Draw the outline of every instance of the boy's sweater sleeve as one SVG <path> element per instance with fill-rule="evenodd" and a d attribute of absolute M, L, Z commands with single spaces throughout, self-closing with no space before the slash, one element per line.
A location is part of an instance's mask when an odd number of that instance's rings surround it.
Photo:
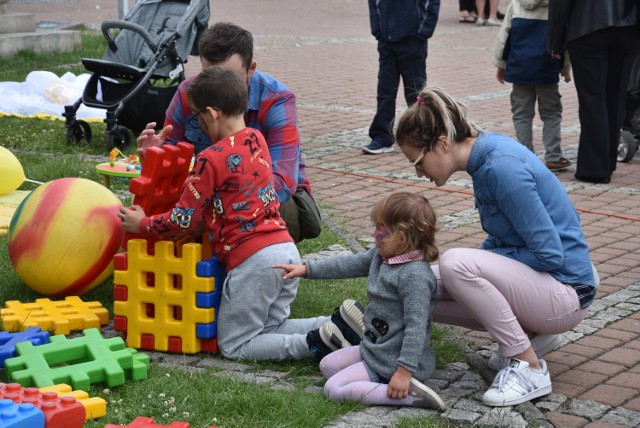
<path fill-rule="evenodd" d="M 307 278 L 312 279 L 334 279 L 349 278 L 364 277 L 368 275 L 373 258 L 378 254 L 374 247 L 367 252 L 341 256 L 337 256 L 322 260 L 312 260 L 306 261 L 307 271 Z"/>
<path fill-rule="evenodd" d="M 204 231 L 203 214 L 211 199 L 209 190 L 214 188 L 214 177 L 212 165 L 203 156 L 197 156 L 194 168 L 183 184 L 180 199 L 171 211 L 143 218 L 140 222 L 140 234 L 144 236 L 152 236 L 156 238 L 175 241 L 187 236 L 196 236 Z M 208 173 L 202 173 L 208 169 Z"/>
<path fill-rule="evenodd" d="M 507 41 L 511 27 L 511 23 L 513 15 L 513 3 L 510 3 L 505 13 L 505 16 L 497 36 L 495 48 L 494 53 L 494 58 L 493 63 L 496 67 L 501 69 L 505 69 L 506 63 L 507 58 L 504 51 Z"/>

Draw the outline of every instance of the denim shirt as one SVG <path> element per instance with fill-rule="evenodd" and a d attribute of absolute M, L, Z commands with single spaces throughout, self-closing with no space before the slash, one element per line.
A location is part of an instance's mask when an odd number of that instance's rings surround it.
<path fill-rule="evenodd" d="M 578 214 L 560 181 L 529 149 L 503 134 L 481 132 L 472 149 L 466 170 L 472 178 L 476 208 L 479 212 L 481 224 L 488 236 L 482 245 L 482 249 L 489 249 L 496 253 L 519 261 L 535 270 L 547 272 L 560 282 L 576 287 L 582 285 L 597 287 L 586 242 L 581 228 Z"/>

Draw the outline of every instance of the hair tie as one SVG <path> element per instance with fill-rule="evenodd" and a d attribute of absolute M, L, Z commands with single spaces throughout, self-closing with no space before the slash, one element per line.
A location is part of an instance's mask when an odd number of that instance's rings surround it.
<path fill-rule="evenodd" d="M 416 101 L 419 105 L 423 105 L 426 104 L 426 100 L 422 96 L 418 95 L 416 99 Z"/>

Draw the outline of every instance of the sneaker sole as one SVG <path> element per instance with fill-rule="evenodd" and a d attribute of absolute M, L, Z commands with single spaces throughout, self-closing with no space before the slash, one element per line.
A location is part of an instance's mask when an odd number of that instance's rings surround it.
<path fill-rule="evenodd" d="M 364 313 L 364 309 L 360 303 L 352 299 L 346 299 L 340 307 L 340 315 L 346 324 L 352 329 L 361 337 L 364 335 L 365 328 L 364 323 L 363 317 Z"/>
<path fill-rule="evenodd" d="M 516 398 L 511 400 L 505 400 L 493 402 L 490 400 L 485 400 L 483 396 L 482 403 L 488 406 L 499 407 L 510 406 L 519 404 L 527 402 L 539 397 L 552 393 L 552 387 L 553 386 L 549 385 L 531 392 L 528 394 Z"/>
<path fill-rule="evenodd" d="M 366 147 L 362 147 L 362 151 L 367 154 L 378 154 L 391 153 L 395 150 L 391 147 L 386 147 L 378 149 L 370 149 Z"/>
<path fill-rule="evenodd" d="M 412 377 L 410 380 L 410 391 L 414 389 L 421 392 L 422 394 L 427 396 L 435 401 L 439 406 L 438 410 L 442 410 L 446 409 L 446 405 L 436 392 L 431 389 L 422 383 L 418 381 Z"/>
<path fill-rule="evenodd" d="M 320 337 L 324 344 L 333 351 L 347 347 L 352 346 L 344 337 L 342 333 L 336 325 L 332 321 L 328 321 L 320 327 L 319 332 Z"/>

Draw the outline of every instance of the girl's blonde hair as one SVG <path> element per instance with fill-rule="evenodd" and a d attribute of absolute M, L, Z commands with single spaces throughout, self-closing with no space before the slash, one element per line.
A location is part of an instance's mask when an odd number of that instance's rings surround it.
<path fill-rule="evenodd" d="M 467 117 L 467 106 L 455 100 L 443 89 L 436 87 L 426 87 L 419 94 L 415 103 L 400 117 L 395 137 L 399 145 L 409 144 L 427 152 L 432 150 L 441 136 L 446 136 L 448 142 L 462 142 L 471 137 L 476 138 L 481 129 Z"/>
<path fill-rule="evenodd" d="M 437 230 L 437 217 L 429 201 L 423 196 L 407 192 L 396 192 L 376 203 L 372 209 L 371 220 L 376 227 L 382 225 L 391 233 L 400 231 L 406 238 L 405 248 L 400 248 L 400 254 L 418 250 L 422 252 L 426 260 L 430 262 L 437 260 L 439 251 L 435 243 L 435 234 Z"/>

